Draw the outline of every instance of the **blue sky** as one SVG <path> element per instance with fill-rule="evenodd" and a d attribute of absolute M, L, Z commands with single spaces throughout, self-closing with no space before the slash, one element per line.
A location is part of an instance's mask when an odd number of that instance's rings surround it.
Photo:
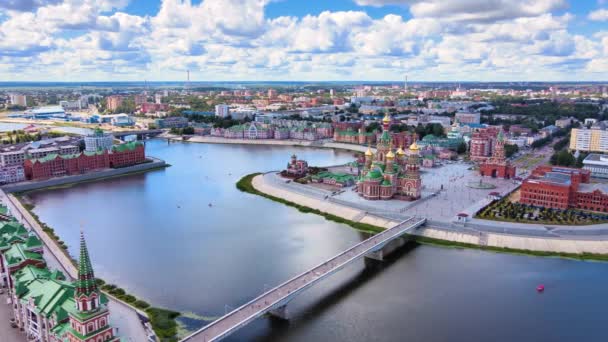
<path fill-rule="evenodd" d="M 407 73 L 413 81 L 520 81 L 539 80 L 551 81 L 608 80 L 608 0 L 296 0 L 3 0 L 0 4 L 0 81 L 37 80 L 67 81 L 74 80 L 180 80 L 188 68 L 194 80 L 400 80 Z"/>

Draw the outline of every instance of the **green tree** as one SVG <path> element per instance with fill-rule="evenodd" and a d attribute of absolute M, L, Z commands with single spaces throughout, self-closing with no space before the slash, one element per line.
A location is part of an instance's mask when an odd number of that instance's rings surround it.
<path fill-rule="evenodd" d="M 463 140 L 458 146 L 456 151 L 458 154 L 462 154 L 466 153 L 467 149 L 467 145 Z"/>
<path fill-rule="evenodd" d="M 505 154 L 507 158 L 509 158 L 519 151 L 519 147 L 517 145 L 511 144 L 505 144 Z"/>

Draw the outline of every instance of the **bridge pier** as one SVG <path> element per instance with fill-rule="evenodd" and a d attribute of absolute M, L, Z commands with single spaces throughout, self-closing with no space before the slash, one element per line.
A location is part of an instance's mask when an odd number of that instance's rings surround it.
<path fill-rule="evenodd" d="M 366 258 L 379 261 L 383 261 L 385 256 L 386 256 L 393 252 L 399 248 L 405 245 L 408 239 L 403 237 L 399 237 L 391 241 L 384 246 L 379 250 L 365 255 L 365 259 Z"/>
<path fill-rule="evenodd" d="M 284 320 L 289 320 L 289 313 L 287 309 L 287 304 L 284 305 L 279 307 L 275 309 L 268 311 L 268 314 L 271 316 Z"/>

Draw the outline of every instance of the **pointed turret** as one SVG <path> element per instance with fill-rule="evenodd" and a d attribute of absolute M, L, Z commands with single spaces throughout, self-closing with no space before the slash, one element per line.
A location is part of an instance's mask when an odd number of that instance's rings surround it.
<path fill-rule="evenodd" d="M 76 295 L 79 296 L 83 294 L 87 296 L 93 292 L 97 292 L 97 287 L 87 247 L 83 232 L 81 232 L 80 245 L 80 255 L 78 273 L 78 279 L 76 283 Z"/>
<path fill-rule="evenodd" d="M 98 309 L 100 305 L 100 294 L 97 285 L 83 232 L 81 230 L 80 249 L 80 256 L 78 268 L 78 278 L 75 283 L 75 290 L 74 294 L 77 305 L 79 311 L 84 312 L 92 311 Z"/>

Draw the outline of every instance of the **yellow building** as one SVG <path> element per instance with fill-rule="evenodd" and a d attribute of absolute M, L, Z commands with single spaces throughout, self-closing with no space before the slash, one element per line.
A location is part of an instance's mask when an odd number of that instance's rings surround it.
<path fill-rule="evenodd" d="M 572 151 L 597 152 L 605 153 L 608 152 L 608 131 L 602 129 L 598 128 L 584 129 L 572 129 L 571 133 L 569 149 Z"/>

